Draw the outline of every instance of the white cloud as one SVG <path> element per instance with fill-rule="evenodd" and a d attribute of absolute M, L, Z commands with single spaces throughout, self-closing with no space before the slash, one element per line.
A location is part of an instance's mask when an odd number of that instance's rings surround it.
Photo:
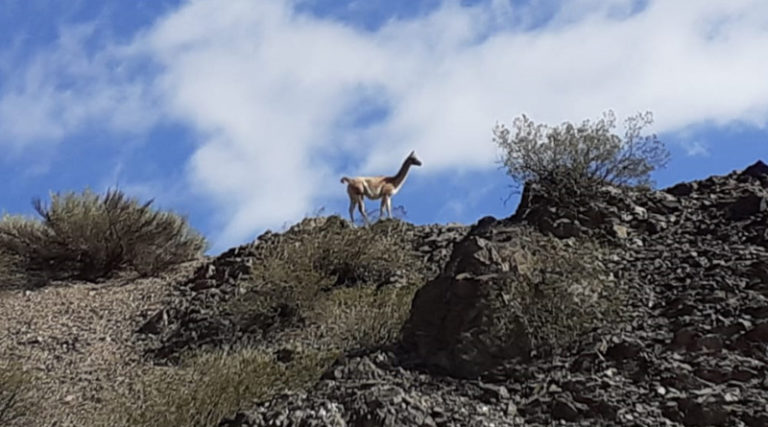
<path fill-rule="evenodd" d="M 681 144 L 685 151 L 687 155 L 692 156 L 706 156 L 710 155 L 708 145 L 706 142 L 699 140 L 682 140 Z"/>
<path fill-rule="evenodd" d="M 155 120 L 149 108 L 151 104 L 150 90 L 144 82 L 138 81 L 125 70 L 126 64 L 135 58 L 122 55 L 118 49 L 108 46 L 90 53 L 83 45 L 95 39 L 95 24 L 63 28 L 54 45 L 23 59 L 23 66 L 13 68 L 8 62 L 18 59 L 15 55 L 3 55 L 3 80 L 0 93 L 0 144 L 19 149 L 33 143 L 54 142 L 88 127 L 113 129 L 123 132 L 141 133 L 150 127 Z"/>
<path fill-rule="evenodd" d="M 191 0 L 143 32 L 121 55 L 150 58 L 163 66 L 157 79 L 142 87 L 129 79 L 100 78 L 79 93 L 87 102 L 60 117 L 55 112 L 69 101 L 44 73 L 83 55 L 54 55 L 27 70 L 26 90 L 5 95 L 0 102 L 0 122 L 13 123 L 12 132 L 25 138 L 55 137 L 98 117 L 125 117 L 129 125 L 113 120 L 109 125 L 125 129 L 148 121 L 136 105 L 156 97 L 163 102 L 154 109 L 159 115 L 186 123 L 198 131 L 199 147 L 186 166 L 194 189 L 218 202 L 225 227 L 216 242 L 218 248 L 250 238 L 260 228 L 277 226 L 307 213 L 328 197 L 344 197 L 337 175 L 394 171 L 408 151 L 415 148 L 424 162 L 421 174 L 496 167 L 496 149 L 491 142 L 491 126 L 525 113 L 537 121 L 552 123 L 596 117 L 610 107 L 621 117 L 645 110 L 654 111 L 656 133 L 677 131 L 693 124 L 743 122 L 763 126 L 768 113 L 768 3 L 758 0 L 703 2 L 699 0 L 651 1 L 639 13 L 633 0 L 542 1 L 522 8 L 500 0 L 467 8 L 450 1 L 423 18 L 390 21 L 372 33 L 342 23 L 294 13 L 290 2 L 237 0 Z M 381 99 L 389 114 L 367 127 L 350 127 L 349 120 L 371 92 Z M 9 118 L 19 109 L 47 126 L 25 128 Z M 538 16 L 534 5 L 556 8 L 554 19 L 531 30 Z M 89 70 L 105 71 L 106 63 L 98 54 L 72 75 L 88 75 Z M 338 170 L 331 160 L 341 156 L 360 160 L 354 168 Z"/>

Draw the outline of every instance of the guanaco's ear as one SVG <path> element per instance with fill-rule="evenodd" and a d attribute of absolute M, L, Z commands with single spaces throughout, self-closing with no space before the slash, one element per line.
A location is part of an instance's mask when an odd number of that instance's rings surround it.
<path fill-rule="evenodd" d="M 409 157 L 414 157 L 415 155 L 415 150 L 412 150 L 409 155 Z"/>

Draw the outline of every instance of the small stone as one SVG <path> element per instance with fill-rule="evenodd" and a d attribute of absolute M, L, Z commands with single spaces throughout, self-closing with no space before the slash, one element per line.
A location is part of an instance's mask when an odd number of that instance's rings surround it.
<path fill-rule="evenodd" d="M 622 239 L 626 239 L 628 236 L 628 228 L 625 226 L 617 224 L 612 225 L 612 229 L 614 236 L 619 238 Z"/>

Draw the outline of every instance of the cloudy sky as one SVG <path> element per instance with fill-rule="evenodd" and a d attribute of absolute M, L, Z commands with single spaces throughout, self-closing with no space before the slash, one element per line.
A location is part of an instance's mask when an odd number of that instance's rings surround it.
<path fill-rule="evenodd" d="M 394 0 L 69 0 L 0 0 L 0 211 L 31 214 L 30 198 L 60 191 L 118 187 L 143 199 L 155 198 L 157 206 L 182 212 L 212 241 L 214 253 L 319 212 L 346 214 L 347 201 L 340 176 L 394 173 L 411 149 L 424 161 L 393 200 L 411 223 L 472 222 L 485 215 L 506 216 L 514 211 L 516 199 L 506 200 L 510 182 L 497 162 L 500 155 L 492 140 L 492 127 L 524 114 L 543 124 L 598 118 L 610 108 L 621 118 L 643 111 L 652 111 L 656 120 L 651 129 L 671 148 L 672 161 L 654 176 L 660 187 L 740 169 L 760 158 L 768 161 L 768 2 L 761 0 L 494 0 L 484 1 Z"/>

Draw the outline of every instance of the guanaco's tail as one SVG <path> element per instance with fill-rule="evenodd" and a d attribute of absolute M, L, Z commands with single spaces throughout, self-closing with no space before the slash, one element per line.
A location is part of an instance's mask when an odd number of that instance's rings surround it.
<path fill-rule="evenodd" d="M 347 185 L 350 181 L 351 180 L 347 177 L 342 177 L 340 181 L 342 183 L 347 183 Z"/>

